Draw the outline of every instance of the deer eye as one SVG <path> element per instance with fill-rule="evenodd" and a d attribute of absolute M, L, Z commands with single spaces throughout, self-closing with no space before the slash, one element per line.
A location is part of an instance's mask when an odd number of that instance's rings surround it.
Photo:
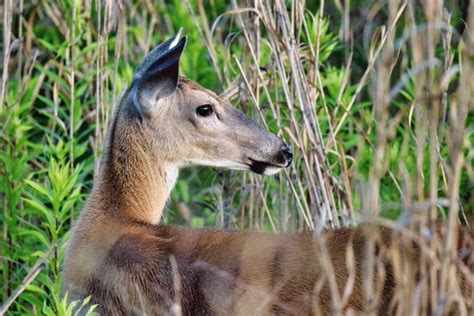
<path fill-rule="evenodd" d="M 197 106 L 196 112 L 199 116 L 206 117 L 212 114 L 213 112 L 212 106 L 208 104 L 204 104 L 206 105 L 202 105 L 198 107 Z"/>

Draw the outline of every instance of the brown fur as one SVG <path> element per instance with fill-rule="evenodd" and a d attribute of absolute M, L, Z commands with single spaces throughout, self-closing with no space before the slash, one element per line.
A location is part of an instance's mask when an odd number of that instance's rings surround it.
<path fill-rule="evenodd" d="M 339 229 L 325 232 L 320 236 L 309 233 L 275 235 L 263 233 L 228 232 L 206 229 L 192 229 L 157 224 L 169 193 L 166 167 L 171 158 L 166 155 L 166 148 L 176 148 L 168 141 L 161 142 L 162 151 L 157 151 L 158 141 L 150 138 L 130 104 L 126 95 L 114 117 L 104 158 L 94 182 L 94 188 L 74 229 L 66 254 L 64 266 L 64 287 L 75 300 L 92 294 L 92 303 L 98 304 L 102 315 L 159 315 L 173 313 L 181 308 L 184 315 L 213 315 L 286 314 L 305 315 L 334 313 L 331 292 L 323 262 L 321 243 L 325 244 L 333 268 L 339 294 L 343 293 L 350 274 L 350 265 L 346 261 L 347 249 L 352 247 L 355 258 L 355 283 L 347 304 L 342 310 L 351 309 L 363 312 L 367 306 L 363 288 L 366 241 L 366 235 L 362 229 Z M 391 240 L 400 240 L 400 233 L 380 227 L 375 229 L 379 236 L 376 240 L 378 256 L 385 268 L 374 277 L 383 279 L 378 306 L 379 311 L 386 311 L 397 285 L 390 261 Z M 462 258 L 472 270 L 472 243 L 469 232 L 460 229 L 459 249 L 467 250 Z M 419 248 L 410 240 L 400 244 L 403 257 L 416 268 Z M 202 93 L 207 91 L 191 81 L 181 79 L 177 94 L 182 96 L 198 91 Z M 465 290 L 468 294 L 471 286 L 465 281 Z M 213 94 L 209 93 L 209 98 L 222 102 Z M 189 155 L 184 149 L 180 149 L 179 155 Z"/>

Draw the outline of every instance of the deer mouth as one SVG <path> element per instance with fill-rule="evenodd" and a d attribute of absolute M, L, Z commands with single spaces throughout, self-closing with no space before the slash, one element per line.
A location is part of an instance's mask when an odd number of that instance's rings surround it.
<path fill-rule="evenodd" d="M 285 167 L 287 167 L 287 165 L 278 165 L 273 163 L 256 160 L 249 158 L 250 164 L 248 164 L 249 167 L 252 172 L 259 174 L 273 174 L 277 172 L 281 169 Z"/>

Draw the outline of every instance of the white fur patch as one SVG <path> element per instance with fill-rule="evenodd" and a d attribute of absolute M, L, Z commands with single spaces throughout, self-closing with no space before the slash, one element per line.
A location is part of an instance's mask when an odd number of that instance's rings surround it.
<path fill-rule="evenodd" d="M 175 185 L 176 182 L 179 174 L 179 168 L 175 165 L 168 165 L 165 170 L 166 174 L 166 182 L 168 193 L 170 193 Z"/>
<path fill-rule="evenodd" d="M 225 168 L 233 170 L 249 170 L 249 166 L 245 165 L 245 164 L 234 161 L 228 160 L 216 160 L 196 159 L 192 159 L 194 160 L 189 160 L 185 162 L 185 165 L 197 165 L 213 167 Z"/>
<path fill-rule="evenodd" d="M 279 167 L 269 166 L 265 169 L 264 174 L 265 175 L 273 175 L 281 171 L 283 169 Z"/>
<path fill-rule="evenodd" d="M 182 31 L 182 29 L 181 27 L 174 39 L 170 44 L 168 49 L 171 49 L 177 45 L 180 39 Z"/>
<path fill-rule="evenodd" d="M 214 160 L 196 159 L 186 161 L 184 165 L 196 165 L 214 167 L 231 169 L 232 170 L 242 170 L 246 171 L 251 170 L 249 166 L 245 164 L 229 160 Z M 284 168 L 273 166 L 269 166 L 264 170 L 264 175 L 273 175 L 281 171 Z"/>

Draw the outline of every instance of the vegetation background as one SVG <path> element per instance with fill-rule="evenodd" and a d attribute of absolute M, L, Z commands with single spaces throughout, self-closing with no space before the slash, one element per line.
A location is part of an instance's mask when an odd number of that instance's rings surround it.
<path fill-rule="evenodd" d="M 162 223 L 231 229 L 258 230 L 281 232 L 353 225 L 362 221 L 376 221 L 405 228 L 413 218 L 423 224 L 415 229 L 421 232 L 426 221 L 446 218 L 451 228 L 460 223 L 466 223 L 474 211 L 474 181 L 473 42 L 474 12 L 468 0 L 437 1 L 433 0 L 372 1 L 368 0 L 292 1 L 112 0 L 83 1 L 79 0 L 4 0 L 0 5 L 2 18 L 0 110 L 0 312 L 12 315 L 36 314 L 69 315 L 73 309 L 61 295 L 61 261 L 68 232 L 89 192 L 113 106 L 132 78 L 136 65 L 151 48 L 173 35 L 182 27 L 189 40 L 180 64 L 182 74 L 219 93 L 291 143 L 296 156 L 292 168 L 273 177 L 205 168 L 183 170 Z M 439 253 L 450 247 L 449 242 L 429 240 L 440 245 Z M 431 300 L 443 300 L 442 292 Z"/>

